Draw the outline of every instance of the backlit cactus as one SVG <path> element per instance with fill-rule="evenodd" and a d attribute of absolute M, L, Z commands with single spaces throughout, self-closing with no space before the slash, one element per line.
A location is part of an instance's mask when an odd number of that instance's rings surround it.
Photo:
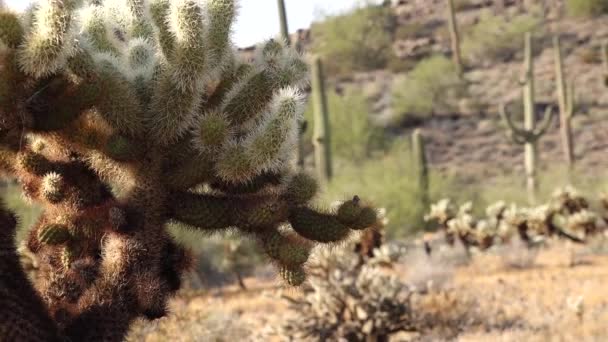
<path fill-rule="evenodd" d="M 319 186 L 314 179 L 291 169 L 304 104 L 300 88 L 307 83 L 308 67 L 296 52 L 274 39 L 261 44 L 253 61 L 244 61 L 237 57 L 228 38 L 238 5 L 232 0 L 87 1 L 41 0 L 33 9 L 31 26 L 7 9 L 0 9 L 0 134 L 2 169 L 19 179 L 27 197 L 42 204 L 45 210 L 29 234 L 27 246 L 32 255 L 45 264 L 39 268 L 35 293 L 9 287 L 24 272 L 14 265 L 14 274 L 0 271 L 0 326 L 12 340 L 58 340 L 117 341 L 123 338 L 131 322 L 139 317 L 153 319 L 165 316 L 167 299 L 180 288 L 182 274 L 191 267 L 190 253 L 173 241 L 165 226 L 173 221 L 199 231 L 216 232 L 235 228 L 257 241 L 290 286 L 303 283 L 308 255 L 315 242 L 337 243 L 354 231 L 375 225 L 377 212 L 358 200 L 349 202 L 358 213 L 344 218 L 336 212 L 315 209 L 311 204 Z M 44 300 L 45 304 L 25 305 L 23 310 L 6 310 L 13 302 L 12 291 L 30 301 Z M 5 322 L 28 329 L 10 331 Z M 0 236 L 12 230 L 2 228 Z"/>
<path fill-rule="evenodd" d="M 537 181 L 536 177 L 537 151 L 537 142 L 547 131 L 551 125 L 553 117 L 553 111 L 549 106 L 544 114 L 544 118 L 541 123 L 537 124 L 536 120 L 535 105 L 535 93 L 534 70 L 533 55 L 532 34 L 528 32 L 525 37 L 524 68 L 525 76 L 521 82 L 523 86 L 524 122 L 524 126 L 520 127 L 513 122 L 512 115 L 506 109 L 504 104 L 500 104 L 500 113 L 503 119 L 508 126 L 510 136 L 514 142 L 525 146 L 525 167 L 529 199 L 531 203 L 536 202 Z"/>

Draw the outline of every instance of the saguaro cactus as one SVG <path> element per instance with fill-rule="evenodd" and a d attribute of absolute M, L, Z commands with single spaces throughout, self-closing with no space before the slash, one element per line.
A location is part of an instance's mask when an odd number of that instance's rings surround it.
<path fill-rule="evenodd" d="M 602 43 L 601 50 L 604 72 L 603 78 L 604 86 L 608 88 L 608 41 L 606 41 Z"/>
<path fill-rule="evenodd" d="M 429 192 L 429 180 L 427 159 L 424 139 L 419 129 L 416 129 L 412 135 L 412 149 L 413 163 L 415 170 L 423 207 L 426 208 L 430 205 Z"/>
<path fill-rule="evenodd" d="M 291 38 L 290 40 L 288 21 L 285 3 L 284 4 L 284 0 L 277 0 L 279 16 L 281 33 L 281 37 L 285 40 L 288 46 L 292 45 L 291 44 Z"/>
<path fill-rule="evenodd" d="M 357 198 L 346 202 L 335 212 L 319 211 L 310 205 L 318 186 L 312 177 L 292 171 L 291 161 L 303 105 L 300 87 L 307 82 L 308 67 L 296 52 L 273 40 L 261 45 L 253 63 L 243 63 L 232 49 L 229 37 L 237 6 L 234 0 L 160 0 L 96 1 L 40 0 L 26 18 L 0 8 L 0 168 L 3 173 L 19 179 L 26 197 L 39 203 L 45 210 L 29 234 L 26 245 L 42 264 L 33 287 L 29 286 L 13 249 L 14 218 L 0 211 L 0 337 L 17 341 L 122 341 L 132 321 L 140 317 L 154 319 L 166 315 L 167 300 L 181 287 L 181 275 L 192 266 L 189 252 L 174 241 L 165 227 L 172 221 L 195 231 L 214 232 L 236 229 L 255 241 L 278 268 L 288 285 L 303 283 L 309 250 L 317 243 L 333 243 L 348 237 L 350 232 L 375 225 L 376 212 Z"/>
<path fill-rule="evenodd" d="M 562 143 L 565 160 L 569 168 L 572 167 L 574 163 L 573 143 L 572 138 L 571 121 L 574 114 L 574 86 L 572 82 L 566 83 L 563 63 L 563 59 L 560 41 L 560 37 L 556 36 L 553 41 L 554 45 L 555 55 L 557 93 L 559 101 L 560 115 L 560 124 Z"/>
<path fill-rule="evenodd" d="M 544 115 L 543 121 L 537 125 L 535 111 L 535 98 L 533 52 L 532 37 L 532 33 L 526 33 L 525 38 L 524 71 L 524 78 L 521 82 L 523 86 L 524 124 L 523 128 L 518 127 L 513 121 L 511 114 L 507 111 L 504 104 L 501 104 L 499 110 L 502 117 L 508 126 L 510 135 L 514 142 L 525 146 L 525 167 L 528 193 L 530 202 L 535 202 L 536 198 L 537 183 L 536 178 L 537 150 L 537 142 L 546 132 L 549 128 L 552 122 L 553 114 L 552 108 L 548 107 Z"/>
<path fill-rule="evenodd" d="M 312 81 L 312 97 L 314 113 L 314 122 L 313 143 L 315 150 L 315 165 L 319 179 L 328 181 L 333 177 L 331 144 L 331 131 L 328 108 L 322 60 L 317 56 L 313 62 L 312 72 L 313 76 Z"/>
<path fill-rule="evenodd" d="M 448 20 L 451 40 L 452 52 L 452 57 L 455 64 L 458 70 L 461 75 L 464 70 L 461 51 L 460 42 L 460 37 L 456 15 L 454 0 L 447 0 L 448 4 Z"/>

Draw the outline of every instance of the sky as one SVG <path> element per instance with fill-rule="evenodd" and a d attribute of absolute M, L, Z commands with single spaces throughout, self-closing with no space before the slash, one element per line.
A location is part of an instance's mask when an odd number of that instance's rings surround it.
<path fill-rule="evenodd" d="M 245 47 L 275 36 L 280 32 L 277 5 L 277 0 L 240 0 L 240 13 L 234 28 L 233 39 L 236 45 L 240 47 Z M 288 16 L 289 28 L 291 32 L 295 32 L 297 29 L 309 27 L 311 22 L 316 18 L 323 13 L 335 13 L 349 9 L 353 7 L 357 4 L 358 0 L 285 0 Z M 4 0 L 8 6 L 17 9 L 24 9 L 32 0 Z"/>

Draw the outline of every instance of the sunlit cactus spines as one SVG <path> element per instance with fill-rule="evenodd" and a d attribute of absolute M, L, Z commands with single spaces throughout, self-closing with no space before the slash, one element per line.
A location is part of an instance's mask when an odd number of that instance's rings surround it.
<path fill-rule="evenodd" d="M 534 69 L 533 42 L 532 34 L 529 31 L 525 36 L 524 65 L 524 78 L 521 80 L 524 112 L 524 124 L 522 128 L 513 121 L 512 114 L 508 112 L 504 104 L 501 104 L 499 110 L 504 122 L 507 124 L 510 137 L 517 144 L 524 145 L 525 149 L 525 167 L 528 195 L 530 203 L 536 202 L 537 182 L 537 143 L 540 138 L 543 137 L 552 124 L 553 118 L 553 111 L 551 107 L 548 107 L 544 115 L 542 122 L 536 123 L 535 100 L 535 84 Z"/>
<path fill-rule="evenodd" d="M 12 340 L 61 340 L 122 341 L 131 323 L 138 318 L 158 319 L 167 313 L 167 300 L 180 288 L 182 275 L 192 267 L 190 253 L 174 241 L 165 226 L 170 223 L 206 234 L 238 230 L 259 244 L 288 284 L 296 286 L 305 281 L 309 252 L 317 242 L 335 244 L 347 238 L 354 231 L 373 226 L 377 220 L 376 210 L 360 201 L 359 214 L 344 220 L 337 211 L 316 209 L 312 204 L 319 186 L 314 179 L 291 168 L 303 109 L 302 87 L 307 84 L 308 68 L 300 56 L 281 41 L 265 41 L 251 62 L 240 61 L 229 38 L 238 3 L 231 0 L 72 1 L 43 0 L 24 17 L 0 8 L 0 167 L 19 181 L 27 197 L 43 206 L 44 211 L 25 241 L 29 252 L 44 264 L 37 270 L 35 288 L 5 288 L 7 273 L 0 271 L 0 293 L 14 291 L 17 296 L 45 303 L 9 314 L 0 324 L 26 319 L 31 323 L 14 326 L 31 327 L 11 334 Z M 7 299 L 0 295 L 0 311 Z M 17 265 L 14 274 L 24 274 Z"/>

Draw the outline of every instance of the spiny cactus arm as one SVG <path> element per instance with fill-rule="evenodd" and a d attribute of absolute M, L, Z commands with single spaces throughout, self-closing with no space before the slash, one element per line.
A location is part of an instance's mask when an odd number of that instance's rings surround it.
<path fill-rule="evenodd" d="M 499 112 L 503 121 L 507 124 L 509 136 L 516 144 L 522 145 L 528 143 L 527 136 L 528 136 L 527 131 L 523 129 L 518 127 L 513 121 L 511 113 L 507 111 L 506 106 L 503 102 L 499 106 Z"/>
<path fill-rule="evenodd" d="M 20 263 L 14 243 L 15 233 L 17 222 L 15 216 L 2 207 L 0 213 L 0 335 L 4 339 L 14 341 L 61 341 L 57 326 L 50 316 L 45 305 L 36 291 L 32 286 Z"/>
<path fill-rule="evenodd" d="M 33 26 L 25 40 L 25 44 L 20 47 L 20 64 L 25 73 L 37 78 L 41 78 L 50 75 L 62 68 L 73 51 L 74 45 L 74 34 L 72 28 L 73 7 L 76 1 L 68 0 L 44 0 L 39 2 L 34 12 L 34 21 Z"/>
<path fill-rule="evenodd" d="M 237 4 L 236 6 L 235 0 L 212 0 L 208 2 L 209 19 L 210 17 L 209 27 L 207 33 L 208 40 L 210 47 L 209 55 L 208 57 L 211 68 L 216 68 L 222 65 L 226 55 L 229 51 L 230 47 L 230 36 L 232 25 L 236 16 Z"/>
<path fill-rule="evenodd" d="M 198 229 L 211 231 L 237 227 L 243 229 L 253 229 L 272 226 L 287 220 L 287 204 L 271 196 L 247 198 L 236 198 L 225 196 L 204 195 L 191 193 L 179 192 L 171 195 L 170 208 L 172 219 L 181 222 Z"/>
<path fill-rule="evenodd" d="M 0 8 L 0 43 L 4 45 L 9 48 L 14 48 L 18 47 L 21 43 L 25 34 L 25 31 L 20 22 L 18 15 L 5 8 Z"/>
<path fill-rule="evenodd" d="M 308 207 L 298 207 L 290 209 L 289 218 L 289 222 L 293 229 L 301 236 L 309 240 L 324 243 L 338 242 L 346 238 L 352 230 L 362 230 L 370 227 L 377 222 L 377 213 L 372 208 L 361 208 L 361 211 L 353 217 L 349 215 L 344 216 L 340 214 L 340 210 L 335 214 L 318 211 Z M 350 206 L 350 200 L 341 206 Z"/>
<path fill-rule="evenodd" d="M 170 8 L 170 0 L 151 0 L 149 6 L 150 16 L 154 24 L 156 33 L 156 37 L 165 59 L 169 61 L 172 57 L 175 46 L 175 38 L 170 30 L 168 19 Z"/>
<path fill-rule="evenodd" d="M 291 152 L 297 141 L 298 131 L 298 122 L 303 110 L 302 97 L 298 90 L 290 88 L 285 88 L 274 95 L 273 100 L 267 113 L 261 118 L 260 123 L 253 131 L 246 136 L 241 144 L 230 141 L 220 154 L 216 165 L 218 176 L 226 182 L 243 183 L 264 172 L 276 172 L 286 167 L 285 163 L 291 156 Z"/>

